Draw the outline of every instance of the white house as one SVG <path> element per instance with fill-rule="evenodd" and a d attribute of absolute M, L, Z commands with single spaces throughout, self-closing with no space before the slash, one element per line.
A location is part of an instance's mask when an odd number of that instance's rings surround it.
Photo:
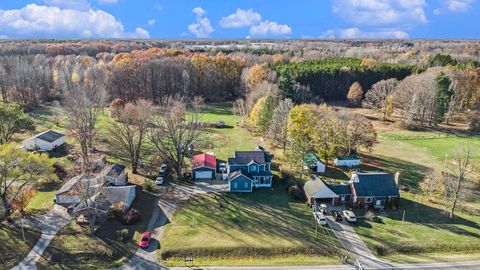
<path fill-rule="evenodd" d="M 107 182 L 107 185 L 123 186 L 126 185 L 127 180 L 126 179 L 126 167 L 122 165 L 118 164 L 114 164 L 108 167 L 107 167 L 105 175 L 105 182 Z"/>
<path fill-rule="evenodd" d="M 355 167 L 360 166 L 360 158 L 356 156 L 339 156 L 341 157 L 337 157 L 334 159 L 334 163 L 336 166 L 345 167 Z"/>
<path fill-rule="evenodd" d="M 307 153 L 304 157 L 303 163 L 305 168 L 307 169 L 309 168 L 313 170 L 318 173 L 324 173 L 326 168 L 325 164 L 320 161 L 315 154 L 311 153 Z"/>
<path fill-rule="evenodd" d="M 64 144 L 65 135 L 61 133 L 52 130 L 48 130 L 41 133 L 22 142 L 22 147 L 27 150 L 28 150 L 51 151 Z"/>

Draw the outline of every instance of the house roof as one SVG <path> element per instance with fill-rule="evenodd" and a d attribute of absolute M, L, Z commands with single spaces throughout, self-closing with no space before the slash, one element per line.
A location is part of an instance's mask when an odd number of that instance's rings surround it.
<path fill-rule="evenodd" d="M 203 167 L 211 168 L 212 169 L 216 170 L 217 166 L 216 161 L 216 156 L 212 154 L 205 153 L 203 154 L 199 154 L 194 156 L 191 163 L 192 169 L 197 169 Z"/>
<path fill-rule="evenodd" d="M 328 185 L 329 188 L 338 195 L 348 195 L 352 194 L 351 188 L 350 185 L 345 185 L 341 184 L 339 185 Z"/>
<path fill-rule="evenodd" d="M 111 177 L 116 178 L 124 171 L 126 167 L 123 165 L 117 164 L 113 164 L 110 168 L 106 175 Z"/>
<path fill-rule="evenodd" d="M 128 186 L 114 186 L 104 187 L 102 191 L 103 193 L 110 202 L 111 203 L 118 203 L 123 202 L 124 204 L 127 200 L 130 193 L 133 188 L 134 191 L 136 187 L 135 185 L 132 185 Z"/>
<path fill-rule="evenodd" d="M 315 178 L 315 179 L 309 181 L 305 183 L 304 188 L 305 191 L 310 197 L 315 198 L 334 198 L 338 197 L 338 195 L 330 189 L 328 185 L 324 183 L 324 181 L 319 178 Z"/>
<path fill-rule="evenodd" d="M 357 173 L 352 175 L 352 179 L 353 187 L 357 196 L 370 196 L 374 197 L 389 196 L 399 196 L 399 191 L 397 186 L 395 182 L 395 178 L 393 174 L 383 173 Z"/>
<path fill-rule="evenodd" d="M 60 194 L 68 192 L 77 184 L 79 180 L 82 176 L 83 175 L 78 175 L 74 177 L 73 177 L 66 182 L 65 183 L 57 192 L 56 194 Z"/>
<path fill-rule="evenodd" d="M 52 130 L 48 130 L 35 136 L 35 138 L 51 143 L 65 136 L 64 134 Z"/>
<path fill-rule="evenodd" d="M 258 164 L 264 164 L 268 162 L 271 162 L 271 157 L 267 152 L 263 151 L 236 151 L 235 153 L 235 157 L 233 158 L 229 158 L 227 162 L 231 165 L 245 165 L 253 161 Z"/>
<path fill-rule="evenodd" d="M 238 171 L 231 172 L 228 177 L 228 180 L 231 181 L 240 176 L 243 176 L 247 178 L 252 181 L 252 179 L 251 177 L 246 171 L 242 170 L 236 170 Z"/>

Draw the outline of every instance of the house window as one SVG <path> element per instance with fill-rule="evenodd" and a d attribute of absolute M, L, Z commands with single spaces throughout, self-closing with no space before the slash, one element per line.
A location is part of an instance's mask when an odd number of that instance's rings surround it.
<path fill-rule="evenodd" d="M 245 182 L 244 184 L 244 188 L 248 188 L 249 184 L 248 186 L 248 182 Z"/>
<path fill-rule="evenodd" d="M 342 202 L 346 201 L 345 200 L 345 195 L 341 195 L 341 197 L 340 197 Z"/>
<path fill-rule="evenodd" d="M 366 197 L 365 200 L 366 203 L 372 203 L 373 201 L 373 197 Z"/>
<path fill-rule="evenodd" d="M 376 206 L 382 206 L 382 201 L 381 200 L 377 200 L 376 202 Z"/>

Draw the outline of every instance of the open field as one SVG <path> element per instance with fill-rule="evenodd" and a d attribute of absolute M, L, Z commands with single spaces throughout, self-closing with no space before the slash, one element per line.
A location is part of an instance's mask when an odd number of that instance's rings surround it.
<path fill-rule="evenodd" d="M 288 195 L 278 180 L 271 189 L 258 189 L 251 193 L 227 193 L 219 195 L 208 195 L 191 200 L 176 213 L 166 228 L 165 236 L 161 243 L 160 258 L 170 264 L 174 264 L 184 257 L 194 257 L 196 264 L 203 262 L 207 265 L 231 264 L 246 265 L 256 265 L 259 259 L 273 256 L 289 264 L 307 264 L 316 263 L 320 260 L 326 263 L 338 263 L 337 250 L 339 243 L 328 227 L 319 227 L 317 237 L 315 237 L 315 223 L 310 210 L 303 202 L 296 202 Z M 252 257 L 259 258 L 252 261 Z"/>

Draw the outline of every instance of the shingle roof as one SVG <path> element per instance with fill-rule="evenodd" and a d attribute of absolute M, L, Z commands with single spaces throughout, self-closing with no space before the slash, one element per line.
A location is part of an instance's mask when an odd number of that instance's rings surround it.
<path fill-rule="evenodd" d="M 348 195 L 352 193 L 351 190 L 350 185 L 345 185 L 339 184 L 341 185 L 328 185 L 329 188 L 338 195 Z"/>
<path fill-rule="evenodd" d="M 320 161 L 315 154 L 311 153 L 306 153 L 304 157 L 304 163 L 308 165 L 306 166 L 312 166 L 317 165 L 317 162 L 321 162 Z"/>
<path fill-rule="evenodd" d="M 355 190 L 357 196 L 372 196 L 376 197 L 387 196 L 399 196 L 399 191 L 396 185 L 394 175 L 386 173 L 356 173 L 358 180 L 354 176 L 352 177 L 353 183 L 353 187 Z"/>
<path fill-rule="evenodd" d="M 268 162 L 271 162 L 271 157 L 267 152 L 263 151 L 237 151 L 235 152 L 235 156 L 234 158 L 230 158 L 228 159 L 228 163 L 232 165 L 241 164 L 247 164 L 251 162 L 252 161 L 256 162 L 258 164 L 264 164 Z"/>
<path fill-rule="evenodd" d="M 35 138 L 51 143 L 59 139 L 60 138 L 66 136 L 63 134 L 52 130 L 48 130 L 48 131 L 41 133 L 35 136 Z"/>
<path fill-rule="evenodd" d="M 216 157 L 215 155 L 204 153 L 206 154 L 199 154 L 194 156 L 191 163 L 192 169 L 196 169 L 201 167 L 205 167 L 210 168 L 216 170 L 217 167 L 216 162 Z"/>
<path fill-rule="evenodd" d="M 238 171 L 231 172 L 228 177 L 229 182 L 230 181 L 237 177 L 242 175 L 251 180 L 253 179 L 251 177 L 246 171 L 242 170 L 236 170 Z"/>
<path fill-rule="evenodd" d="M 123 165 L 117 164 L 113 164 L 110 169 L 106 175 L 111 177 L 116 178 L 124 171 L 126 167 Z"/>
<path fill-rule="evenodd" d="M 357 156 L 339 156 L 335 158 L 338 160 L 359 160 L 359 157 Z"/>
<path fill-rule="evenodd" d="M 311 197 L 316 198 L 334 198 L 339 196 L 333 192 L 324 181 L 319 178 L 316 178 L 305 183 L 304 188 L 305 192 Z"/>

